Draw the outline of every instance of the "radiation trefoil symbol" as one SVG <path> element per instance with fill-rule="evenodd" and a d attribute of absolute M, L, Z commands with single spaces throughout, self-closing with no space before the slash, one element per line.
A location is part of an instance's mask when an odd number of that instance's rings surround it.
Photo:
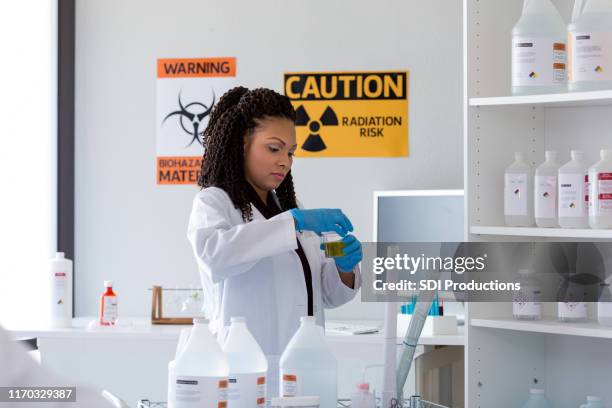
<path fill-rule="evenodd" d="M 190 146 L 197 141 L 200 145 L 204 144 L 202 139 L 204 130 L 200 125 L 205 118 L 210 115 L 215 103 L 215 95 L 213 90 L 212 102 L 208 106 L 200 102 L 192 102 L 184 106 L 181 100 L 181 94 L 179 91 L 178 100 L 179 109 L 170 113 L 162 120 L 162 126 L 168 118 L 175 115 L 179 115 L 179 124 L 184 132 L 191 136 L 191 141 L 186 146 L 186 148 Z M 187 125 L 184 123 L 188 121 Z"/>
<path fill-rule="evenodd" d="M 327 148 L 319 132 L 320 132 L 322 126 L 338 126 L 338 120 L 336 115 L 332 108 L 328 106 L 318 120 L 313 120 L 311 119 L 303 106 L 299 106 L 296 110 L 296 126 L 308 126 L 310 133 L 301 147 L 304 150 L 310 152 L 317 152 L 325 150 Z"/>

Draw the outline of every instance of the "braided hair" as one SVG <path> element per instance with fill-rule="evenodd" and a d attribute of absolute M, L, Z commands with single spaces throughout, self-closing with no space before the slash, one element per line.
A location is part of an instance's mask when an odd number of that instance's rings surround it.
<path fill-rule="evenodd" d="M 251 187 L 245 177 L 244 152 L 244 136 L 254 130 L 257 125 L 257 119 L 263 119 L 267 117 L 285 118 L 295 123 L 295 111 L 288 98 L 270 89 L 262 88 L 250 90 L 239 86 L 228 91 L 222 96 L 210 115 L 208 124 L 203 134 L 203 142 L 204 152 L 198 184 L 203 188 L 214 186 L 223 189 L 230 197 L 236 209 L 240 209 L 244 222 L 252 221 L 252 210 L 247 189 Z M 297 208 L 292 176 L 290 170 L 275 191 L 283 210 Z"/>

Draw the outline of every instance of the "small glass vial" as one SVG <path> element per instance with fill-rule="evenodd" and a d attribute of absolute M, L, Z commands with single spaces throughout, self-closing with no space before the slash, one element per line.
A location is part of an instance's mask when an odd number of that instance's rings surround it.
<path fill-rule="evenodd" d="M 336 257 L 340 257 L 344 255 L 343 250 L 345 244 L 339 234 L 332 232 L 322 233 L 322 242 L 325 256 L 331 258 Z"/>
<path fill-rule="evenodd" d="M 534 275 L 534 271 L 527 269 L 522 269 L 518 272 L 520 276 L 518 283 L 520 283 L 521 289 L 513 293 L 513 315 L 516 320 L 541 320 L 542 316 L 541 291 L 541 283 Z"/>
<path fill-rule="evenodd" d="M 113 292 L 113 281 L 104 281 L 105 291 L 101 296 L 100 305 L 100 325 L 105 326 L 110 326 L 115 325 L 118 317 L 117 299 L 117 295 Z"/>

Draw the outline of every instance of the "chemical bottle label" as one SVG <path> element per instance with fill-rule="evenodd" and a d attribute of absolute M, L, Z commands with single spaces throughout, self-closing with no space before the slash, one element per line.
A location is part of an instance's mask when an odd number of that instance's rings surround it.
<path fill-rule="evenodd" d="M 69 317 L 71 318 L 72 311 L 67 311 L 68 296 L 72 294 L 68 294 L 68 284 L 67 273 L 62 271 L 53 272 L 52 298 L 53 306 L 51 309 L 52 316 L 59 319 Z"/>
<path fill-rule="evenodd" d="M 536 286 L 532 286 L 522 285 L 520 290 L 513 293 L 513 314 L 516 316 L 541 316 L 542 312 L 541 297 L 541 290 Z"/>
<path fill-rule="evenodd" d="M 281 371 L 281 376 L 282 380 L 281 389 L 283 397 L 294 397 L 298 395 L 298 386 L 297 379 L 298 381 L 297 375 L 291 374 L 286 374 Z"/>
<path fill-rule="evenodd" d="M 527 215 L 527 174 L 505 174 L 505 215 Z"/>
<path fill-rule="evenodd" d="M 103 321 L 111 323 L 116 321 L 118 317 L 117 296 L 105 296 L 104 298 L 103 317 Z"/>
<path fill-rule="evenodd" d="M 227 399 L 228 379 L 221 377 L 204 377 L 179 375 L 174 373 L 170 373 L 169 380 L 169 393 L 168 397 L 169 403 L 169 407 L 176 408 L 194 408 L 198 407 L 207 408 L 227 408 Z"/>
<path fill-rule="evenodd" d="M 546 37 L 514 37 L 512 40 L 512 86 L 550 86 L 565 83 L 566 77 L 566 43 L 558 42 Z"/>
<path fill-rule="evenodd" d="M 569 32 L 570 47 L 569 74 L 568 78 L 571 82 L 590 81 L 607 81 L 612 80 L 612 32 L 573 33 Z"/>
<path fill-rule="evenodd" d="M 598 209 L 600 215 L 605 215 L 612 214 L 612 173 L 598 173 L 598 181 L 597 179 L 598 187 Z"/>
<path fill-rule="evenodd" d="M 558 302 L 558 313 L 559 317 L 568 318 L 587 318 L 588 314 L 588 308 L 587 303 L 583 302 Z"/>
<path fill-rule="evenodd" d="M 584 175 L 576 174 L 561 174 L 559 177 L 559 217 L 583 217 L 587 215 L 587 205 L 588 195 L 586 189 L 586 179 Z"/>
<path fill-rule="evenodd" d="M 231 402 L 244 402 L 242 406 L 265 407 L 266 387 L 266 380 L 265 373 L 246 373 L 244 374 L 230 374 L 228 382 L 227 399 Z"/>
<path fill-rule="evenodd" d="M 535 176 L 535 214 L 536 218 L 556 218 L 557 214 L 557 190 L 558 184 L 556 176 Z"/>

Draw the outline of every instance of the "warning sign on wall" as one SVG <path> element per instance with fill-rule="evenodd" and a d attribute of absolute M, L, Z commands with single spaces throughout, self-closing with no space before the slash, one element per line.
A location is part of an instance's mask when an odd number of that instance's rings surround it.
<path fill-rule="evenodd" d="M 408 156 L 408 71 L 402 72 L 330 72 L 286 73 L 284 77 L 284 93 L 290 98 L 297 113 L 296 121 L 298 144 L 296 155 L 303 157 L 397 157 Z"/>
<path fill-rule="evenodd" d="M 157 113 L 156 117 L 157 141 L 157 157 L 156 174 L 157 184 L 197 184 L 203 153 L 202 140 L 203 132 L 207 125 L 210 113 L 221 96 L 236 85 L 236 58 L 206 58 L 202 59 L 157 59 Z"/>

